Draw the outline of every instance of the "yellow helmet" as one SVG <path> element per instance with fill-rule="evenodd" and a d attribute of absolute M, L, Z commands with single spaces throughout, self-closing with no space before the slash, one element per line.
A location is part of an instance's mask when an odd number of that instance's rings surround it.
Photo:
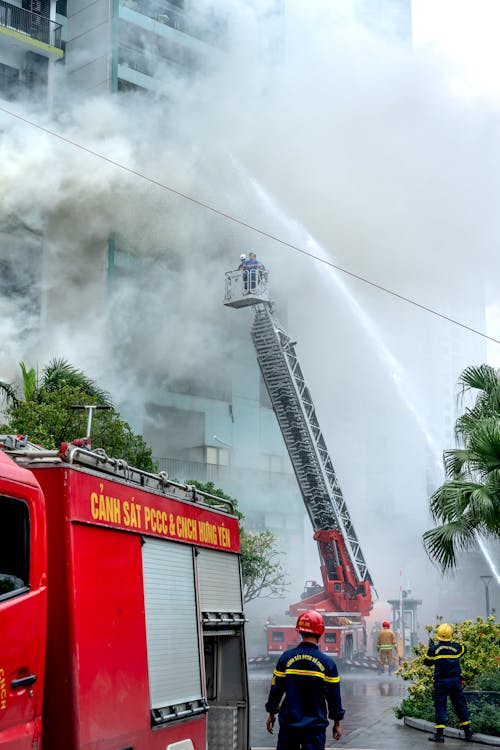
<path fill-rule="evenodd" d="M 437 639 L 443 641 L 451 641 L 453 633 L 453 628 L 450 624 L 446 623 L 441 623 L 437 629 Z"/>

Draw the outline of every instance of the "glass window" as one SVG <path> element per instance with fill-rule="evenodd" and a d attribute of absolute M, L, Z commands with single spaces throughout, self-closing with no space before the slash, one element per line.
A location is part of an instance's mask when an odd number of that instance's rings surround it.
<path fill-rule="evenodd" d="M 218 462 L 218 457 L 217 453 L 218 449 L 215 447 L 207 447 L 206 450 L 206 462 L 209 464 L 215 464 L 215 466 Z"/>
<path fill-rule="evenodd" d="M 29 515 L 26 503 L 20 500 L 0 496 L 0 598 L 6 598 L 28 587 L 29 583 Z"/>
<path fill-rule="evenodd" d="M 335 644 L 337 641 L 337 633 L 335 632 L 326 632 L 324 636 L 325 643 L 331 643 Z"/>
<path fill-rule="evenodd" d="M 225 448 L 210 446 L 206 446 L 206 463 L 208 464 L 222 466 L 229 466 L 229 456 L 230 458 L 229 450 Z"/>
<path fill-rule="evenodd" d="M 224 466 L 228 466 L 229 464 L 229 452 L 227 449 L 223 448 L 219 448 L 218 451 L 218 461 L 219 465 Z"/>
<path fill-rule="evenodd" d="M 272 642 L 280 642 L 280 643 L 284 642 L 285 638 L 284 637 L 284 631 L 272 631 Z"/>

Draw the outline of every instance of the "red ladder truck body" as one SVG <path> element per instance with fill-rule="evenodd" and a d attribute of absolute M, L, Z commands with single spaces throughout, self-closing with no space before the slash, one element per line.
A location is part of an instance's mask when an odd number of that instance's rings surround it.
<path fill-rule="evenodd" d="M 238 521 L 228 503 L 167 479 L 166 475 L 154 475 L 134 469 L 101 453 L 68 446 L 62 452 L 35 450 L 18 437 L 2 436 L 0 455 L 0 693 L 0 750 L 207 750 L 248 750 L 248 700 L 240 571 Z"/>

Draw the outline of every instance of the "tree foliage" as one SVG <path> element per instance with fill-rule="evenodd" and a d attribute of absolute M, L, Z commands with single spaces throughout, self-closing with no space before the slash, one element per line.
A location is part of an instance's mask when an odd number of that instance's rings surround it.
<path fill-rule="evenodd" d="M 477 546 L 478 536 L 500 538 L 500 379 L 498 371 L 487 365 L 465 368 L 459 380 L 462 397 L 472 391 L 476 394 L 473 406 L 467 407 L 457 420 L 455 428 L 457 448 L 445 451 L 443 457 L 447 481 L 435 491 L 430 500 L 430 508 L 436 527 L 424 533 L 423 540 L 428 554 L 445 570 L 455 568 L 457 559 L 457 552 Z"/>
<path fill-rule="evenodd" d="M 282 554 L 278 547 L 277 540 L 274 534 L 267 530 L 257 533 L 246 532 L 241 523 L 245 517 L 238 509 L 238 503 L 236 499 L 231 497 L 211 482 L 205 483 L 189 479 L 188 483 L 209 494 L 226 499 L 231 501 L 240 522 L 241 560 L 244 601 L 249 602 L 259 597 L 279 598 L 283 596 L 288 585 L 288 581 L 281 562 Z"/>
<path fill-rule="evenodd" d="M 128 423 L 120 419 L 119 413 L 113 408 L 109 394 L 100 388 L 83 373 L 62 360 L 52 360 L 38 380 L 34 368 L 29 369 L 21 362 L 22 385 L 0 383 L 0 390 L 6 402 L 5 415 L 6 422 L 0 426 L 0 432 L 27 435 L 29 440 L 49 449 L 57 449 L 62 442 L 69 442 L 75 438 L 85 436 L 87 425 L 87 413 L 73 410 L 73 405 L 100 405 L 111 406 L 110 411 L 99 411 L 94 417 L 92 425 L 92 444 L 103 449 L 111 456 L 123 459 L 133 466 L 150 472 L 155 469 L 151 451 L 141 436 L 134 433 Z"/>

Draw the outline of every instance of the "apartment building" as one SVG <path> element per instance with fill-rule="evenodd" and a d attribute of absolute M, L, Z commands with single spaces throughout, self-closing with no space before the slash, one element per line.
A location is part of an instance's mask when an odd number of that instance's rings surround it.
<path fill-rule="evenodd" d="M 21 98 L 39 101 L 42 106 L 50 106 L 53 90 L 54 65 L 63 58 L 64 53 L 61 32 L 61 25 L 56 20 L 56 0 L 25 0 L 10 2 L 0 0 L 0 99 L 11 101 Z"/>

